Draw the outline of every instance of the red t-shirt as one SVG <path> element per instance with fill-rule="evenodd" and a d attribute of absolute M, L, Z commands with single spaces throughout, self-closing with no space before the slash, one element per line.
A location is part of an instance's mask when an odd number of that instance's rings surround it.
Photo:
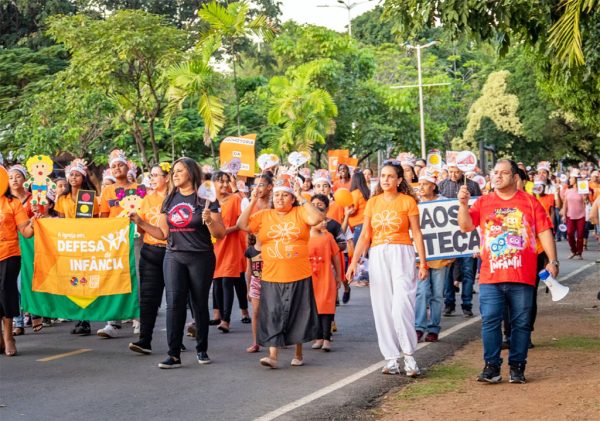
<path fill-rule="evenodd" d="M 479 283 L 484 284 L 507 282 L 515 282 L 535 285 L 537 256 L 536 247 L 536 239 L 538 234 L 551 228 L 552 224 L 543 207 L 536 198 L 524 192 L 518 191 L 510 200 L 503 200 L 493 192 L 478 199 L 469 210 L 473 223 L 481 228 L 481 256 L 482 262 Z"/>

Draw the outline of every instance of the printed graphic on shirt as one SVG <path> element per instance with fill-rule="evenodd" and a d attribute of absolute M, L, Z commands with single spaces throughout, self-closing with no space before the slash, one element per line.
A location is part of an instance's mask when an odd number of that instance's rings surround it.
<path fill-rule="evenodd" d="M 384 210 L 382 212 L 374 214 L 372 219 L 371 224 L 374 230 L 379 231 L 381 236 L 384 236 L 395 231 L 399 230 L 402 223 L 402 219 L 396 211 Z"/>
<path fill-rule="evenodd" d="M 490 216 L 486 223 L 484 243 L 489 254 L 490 268 L 490 272 L 493 273 L 497 270 L 509 269 L 510 268 L 517 269 L 523 267 L 522 256 L 522 252 L 528 247 L 535 253 L 535 243 L 532 228 L 529 223 L 525 220 L 521 211 L 515 208 L 503 208 L 495 210 L 495 213 Z"/>
<path fill-rule="evenodd" d="M 285 222 L 280 224 L 272 225 L 267 233 L 268 238 L 276 240 L 273 248 L 268 248 L 269 257 L 280 259 L 296 257 L 300 254 L 294 250 L 296 247 L 292 243 L 298 240 L 301 232 L 294 222 Z"/>
<path fill-rule="evenodd" d="M 178 203 L 170 209 L 167 215 L 168 222 L 173 226 L 177 228 L 184 228 L 188 226 L 191 222 L 193 217 L 195 208 L 191 204 L 185 203 Z"/>

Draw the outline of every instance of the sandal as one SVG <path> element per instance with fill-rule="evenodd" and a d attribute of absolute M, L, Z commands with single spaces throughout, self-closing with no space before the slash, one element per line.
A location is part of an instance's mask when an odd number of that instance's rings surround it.
<path fill-rule="evenodd" d="M 34 333 L 36 333 L 40 332 L 43 328 L 44 326 L 41 318 L 37 318 L 39 319 L 34 319 L 32 322 L 32 329 Z"/>
<path fill-rule="evenodd" d="M 272 369 L 276 369 L 277 367 L 277 360 L 272 359 L 269 357 L 265 357 L 260 359 L 260 364 L 263 366 L 268 367 Z"/>
<path fill-rule="evenodd" d="M 17 327 L 13 329 L 13 336 L 20 336 L 25 334 L 25 329 L 22 327 Z"/>
<path fill-rule="evenodd" d="M 241 319 L 241 323 L 246 324 L 250 324 L 251 322 L 251 318 L 249 316 L 245 316 Z"/>
<path fill-rule="evenodd" d="M 258 344 L 254 344 L 252 345 L 246 349 L 246 352 L 251 353 L 255 353 L 260 351 L 260 346 Z"/>
<path fill-rule="evenodd" d="M 225 326 L 222 324 L 217 327 L 219 331 L 220 330 L 223 333 L 229 333 L 230 329 L 230 328 Z"/>

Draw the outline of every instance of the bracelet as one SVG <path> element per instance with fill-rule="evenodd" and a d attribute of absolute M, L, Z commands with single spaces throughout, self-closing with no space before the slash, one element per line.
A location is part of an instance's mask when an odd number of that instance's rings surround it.
<path fill-rule="evenodd" d="M 419 267 L 424 269 L 429 270 L 429 266 L 426 264 L 420 264 Z"/>

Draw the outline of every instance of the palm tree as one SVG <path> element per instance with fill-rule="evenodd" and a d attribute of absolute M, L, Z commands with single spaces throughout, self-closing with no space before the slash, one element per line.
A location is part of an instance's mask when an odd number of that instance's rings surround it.
<path fill-rule="evenodd" d="M 239 65 L 240 46 L 252 37 L 258 37 L 266 41 L 272 40 L 275 31 L 266 16 L 260 14 L 251 20 L 248 15 L 250 7 L 245 1 L 230 3 L 225 7 L 215 1 L 202 5 L 198 13 L 199 17 L 208 24 L 208 29 L 201 33 L 200 45 L 206 42 L 214 43 L 216 38 L 221 42 L 226 56 L 232 65 L 234 81 L 234 87 L 236 102 L 236 118 L 238 135 L 240 135 L 239 94 L 237 84 L 237 69 Z"/>
<path fill-rule="evenodd" d="M 597 6 L 600 5 L 600 0 L 561 0 L 560 7 L 564 8 L 564 12 L 551 28 L 549 34 L 549 44 L 556 52 L 556 58 L 571 67 L 576 66 L 583 65 L 585 61 L 582 48 L 582 38 L 580 28 L 580 20 L 582 13 L 589 13 L 596 12 Z"/>
<path fill-rule="evenodd" d="M 204 145 L 210 145 L 214 159 L 213 140 L 223 126 L 225 121 L 223 103 L 220 97 L 215 94 L 221 85 L 222 78 L 209 64 L 211 56 L 218 47 L 218 43 L 209 44 L 205 43 L 203 49 L 197 50 L 189 61 L 174 65 L 167 70 L 166 76 L 169 81 L 169 87 L 167 91 L 167 97 L 169 102 L 165 115 L 165 122 L 167 127 L 171 118 L 177 111 L 182 109 L 183 105 L 186 100 L 197 102 L 198 112 L 204 124 Z"/>
<path fill-rule="evenodd" d="M 270 95 L 271 107 L 268 114 L 268 122 L 281 128 L 280 136 L 274 140 L 272 146 L 281 156 L 294 151 L 309 151 L 315 143 L 324 143 L 327 135 L 332 134 L 335 128 L 335 123 L 333 119 L 337 116 L 337 107 L 332 97 L 327 91 L 316 86 L 314 79 L 321 69 L 329 64 L 330 60 L 325 59 L 307 63 L 294 71 L 290 77 L 278 76 L 271 79 L 268 86 Z"/>

